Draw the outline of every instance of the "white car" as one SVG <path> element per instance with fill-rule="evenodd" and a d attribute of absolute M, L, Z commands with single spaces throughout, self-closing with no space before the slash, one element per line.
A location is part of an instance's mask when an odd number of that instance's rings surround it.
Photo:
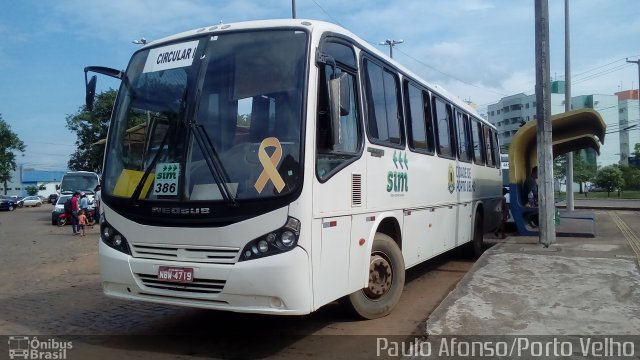
<path fill-rule="evenodd" d="M 23 206 L 27 207 L 32 206 L 38 207 L 42 205 L 42 200 L 40 197 L 36 196 L 27 196 L 22 200 Z"/>

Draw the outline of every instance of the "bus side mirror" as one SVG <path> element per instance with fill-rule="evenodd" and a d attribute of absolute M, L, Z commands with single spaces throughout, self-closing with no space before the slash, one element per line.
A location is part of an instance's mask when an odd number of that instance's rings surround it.
<path fill-rule="evenodd" d="M 90 80 L 86 82 L 86 100 L 85 98 L 87 111 L 91 111 L 92 110 L 95 97 L 95 94 L 97 79 L 96 75 L 93 75 Z M 86 72 L 85 74 L 85 81 L 86 79 Z"/>
<path fill-rule="evenodd" d="M 332 141 L 334 145 L 341 144 L 342 142 L 340 127 L 340 117 L 343 116 L 349 115 L 350 110 L 351 88 L 349 84 L 349 79 L 347 73 L 341 73 L 340 75 L 329 80 L 330 106 L 332 130 Z"/>

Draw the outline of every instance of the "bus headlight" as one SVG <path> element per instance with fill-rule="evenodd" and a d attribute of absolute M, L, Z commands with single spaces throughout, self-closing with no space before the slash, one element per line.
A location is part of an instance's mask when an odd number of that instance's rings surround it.
<path fill-rule="evenodd" d="M 284 230 L 281 236 L 281 241 L 284 246 L 288 248 L 292 247 L 295 243 L 296 242 L 296 238 L 293 232 L 289 230 Z"/>
<path fill-rule="evenodd" d="M 249 242 L 242 251 L 240 256 L 239 261 L 243 261 L 265 257 L 285 252 L 296 247 L 300 231 L 300 222 L 296 218 L 289 217 L 285 225 L 281 228 L 271 232 Z"/>
<path fill-rule="evenodd" d="M 105 244 L 114 249 L 128 255 L 132 255 L 127 241 L 125 237 L 121 234 L 114 228 L 105 220 L 100 223 L 100 229 L 101 239 Z"/>

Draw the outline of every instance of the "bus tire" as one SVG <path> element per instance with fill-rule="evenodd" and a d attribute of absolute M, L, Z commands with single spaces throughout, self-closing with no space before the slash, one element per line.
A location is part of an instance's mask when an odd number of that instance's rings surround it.
<path fill-rule="evenodd" d="M 372 247 L 372 252 L 370 258 L 369 281 L 369 286 L 348 295 L 346 304 L 355 315 L 365 319 L 373 319 L 383 317 L 389 314 L 397 304 L 401 296 L 405 280 L 405 269 L 404 262 L 401 251 L 395 241 L 386 234 L 376 233 Z"/>
<path fill-rule="evenodd" d="M 471 244 L 471 250 L 472 254 L 475 258 L 479 258 L 485 250 L 484 238 L 483 225 L 483 219 L 481 213 L 477 212 L 475 217 L 473 231 L 473 236 Z"/>

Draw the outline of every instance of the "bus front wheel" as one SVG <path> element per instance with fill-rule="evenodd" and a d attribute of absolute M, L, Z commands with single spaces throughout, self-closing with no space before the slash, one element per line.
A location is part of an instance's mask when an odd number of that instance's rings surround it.
<path fill-rule="evenodd" d="M 370 257 L 369 278 L 368 287 L 357 291 L 349 295 L 347 304 L 357 316 L 367 319 L 373 319 L 383 317 L 389 314 L 399 301 L 404 286 L 405 278 L 405 269 L 402 254 L 396 242 L 390 237 L 381 233 L 376 233 L 372 247 L 372 252 Z"/>

